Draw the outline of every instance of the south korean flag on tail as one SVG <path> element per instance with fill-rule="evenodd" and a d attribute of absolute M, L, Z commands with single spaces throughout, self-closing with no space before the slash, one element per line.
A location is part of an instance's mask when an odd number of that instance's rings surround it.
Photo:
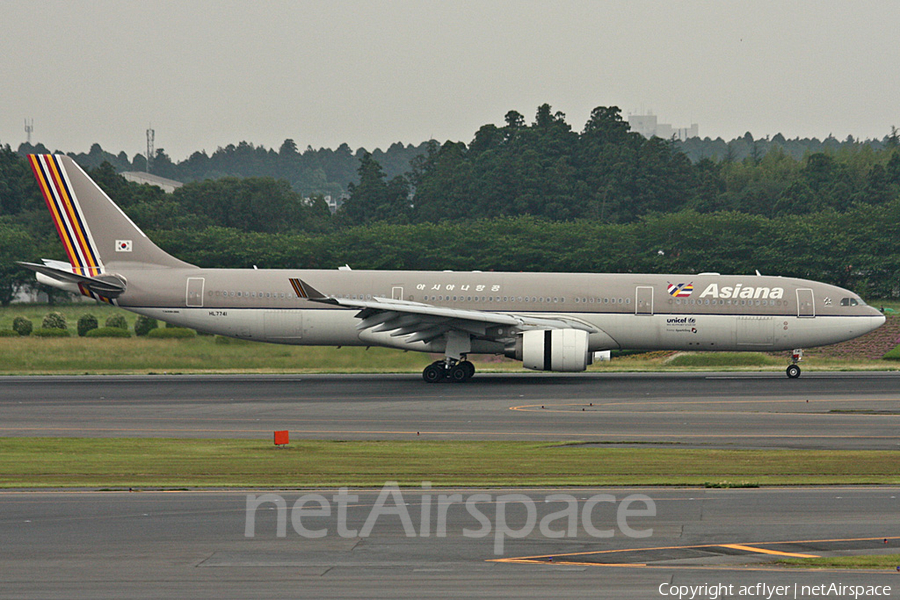
<path fill-rule="evenodd" d="M 115 248 L 116 252 L 132 252 L 132 240 L 116 240 L 115 244 Z"/>

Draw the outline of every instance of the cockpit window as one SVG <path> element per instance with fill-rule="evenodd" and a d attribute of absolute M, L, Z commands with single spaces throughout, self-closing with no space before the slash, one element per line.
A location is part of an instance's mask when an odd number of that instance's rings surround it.
<path fill-rule="evenodd" d="M 857 299 L 853 298 L 843 298 L 841 301 L 841 306 L 858 306 L 860 303 Z"/>

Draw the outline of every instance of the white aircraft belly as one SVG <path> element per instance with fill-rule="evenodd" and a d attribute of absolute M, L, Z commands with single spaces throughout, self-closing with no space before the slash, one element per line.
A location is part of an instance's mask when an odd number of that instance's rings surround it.
<path fill-rule="evenodd" d="M 680 315 L 606 315 L 586 319 L 616 340 L 621 348 L 649 349 L 744 351 L 778 351 L 832 344 L 871 331 L 879 324 L 879 317 L 855 317 L 819 316 L 812 318 L 788 316 Z"/>
<path fill-rule="evenodd" d="M 694 315 L 649 315 L 615 314 L 588 315 L 581 313 L 578 317 L 602 330 L 602 335 L 592 335 L 590 349 L 594 351 L 614 348 L 739 351 L 775 351 L 814 347 L 835 343 L 871 330 L 878 324 L 879 317 L 852 317 L 818 316 L 813 318 L 774 316 Z M 354 311 L 339 309 L 298 310 L 294 309 L 129 308 L 134 311 L 166 322 L 204 332 L 257 341 L 302 345 L 362 345 L 383 346 L 415 351 L 443 352 L 443 343 L 406 343 L 403 337 L 393 337 L 388 333 L 374 333 L 357 330 L 358 321 Z M 491 342 L 473 344 L 472 351 L 485 353 L 502 352 L 502 345 Z"/>
<path fill-rule="evenodd" d="M 201 332 L 257 341 L 303 345 L 363 345 L 355 328 L 357 321 L 352 311 L 320 309 L 312 310 L 248 308 L 230 309 L 198 308 L 129 308 L 129 310 L 179 326 L 191 328 Z"/>

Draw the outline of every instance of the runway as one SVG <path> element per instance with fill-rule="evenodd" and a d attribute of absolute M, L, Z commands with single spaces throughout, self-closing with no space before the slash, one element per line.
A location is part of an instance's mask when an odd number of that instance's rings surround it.
<path fill-rule="evenodd" d="M 427 597 L 530 598 L 566 597 L 665 598 L 686 586 L 733 585 L 724 597 L 767 597 L 749 593 L 752 585 L 785 586 L 774 598 L 823 598 L 824 594 L 803 591 L 818 585 L 893 586 L 887 597 L 898 597 L 896 571 L 796 571 L 774 566 L 769 561 L 791 555 L 900 553 L 900 487 L 845 487 L 710 490 L 697 488 L 449 489 L 405 489 L 379 504 L 384 489 L 346 490 L 353 498 L 340 510 L 335 489 L 143 492 L 53 491 L 0 493 L 0 598 L 416 598 Z M 289 429 L 293 439 L 500 439 L 747 448 L 899 449 L 900 373 L 806 373 L 797 381 L 780 374 L 588 374 L 572 375 L 480 375 L 467 384 L 425 385 L 418 375 L 50 377 L 0 378 L 0 436 L 29 436 L 271 438 L 272 430 Z M 652 508 L 623 528 L 617 510 L 637 497 L 636 507 Z M 248 498 L 264 494 L 274 501 L 255 509 L 252 535 L 248 535 Z M 383 511 L 370 531 L 363 532 L 377 505 Z M 280 514 L 284 514 L 284 535 L 278 533 Z M 653 529 L 648 538 L 630 535 Z"/>
<path fill-rule="evenodd" d="M 200 598 L 659 598 L 679 586 L 732 585 L 730 597 L 766 598 L 765 594 L 739 594 L 741 586 L 784 586 L 792 592 L 769 597 L 796 598 L 824 598 L 824 594 L 801 593 L 804 585 L 892 586 L 888 597 L 896 597 L 900 581 L 895 571 L 795 571 L 772 565 L 771 561 L 793 555 L 900 552 L 900 487 L 730 490 L 646 488 L 470 490 L 404 490 L 399 501 L 409 515 L 412 536 L 397 513 L 380 515 L 369 533 L 361 534 L 377 503 L 380 490 L 352 490 L 353 499 L 346 507 L 346 537 L 337 532 L 336 508 L 329 517 L 297 516 L 296 501 L 302 496 L 317 493 L 332 507 L 336 490 L 268 491 L 284 500 L 289 512 L 284 538 L 277 535 L 278 509 L 269 504 L 256 511 L 252 537 L 247 535 L 247 498 L 262 492 L 86 493 L 0 493 L 0 598 L 71 599 L 191 597 Z M 620 502 L 639 494 L 655 506 L 655 515 L 632 518 L 630 525 L 642 532 L 652 529 L 650 537 L 630 538 L 616 524 L 613 503 L 601 502 L 593 507 L 591 520 L 598 529 L 612 529 L 612 537 L 595 537 L 579 519 L 570 536 L 564 518 L 548 526 L 563 537 L 551 538 L 536 525 L 529 530 L 524 499 L 533 500 L 539 523 L 562 506 L 553 495 L 574 497 L 581 514 L 591 498 L 601 494 Z M 520 538 L 507 537 L 498 555 L 495 531 L 501 523 L 497 509 L 507 494 L 517 494 L 518 501 L 506 503 L 502 524 L 525 534 Z M 439 494 L 459 494 L 459 500 L 447 509 L 444 534 L 438 534 Z M 463 503 L 477 496 L 479 509 L 494 529 L 486 533 Z M 314 539 L 300 534 L 304 529 L 328 534 Z M 307 510 L 320 511 L 320 505 L 306 505 Z"/>
<path fill-rule="evenodd" d="M 481 374 L 467 384 L 424 384 L 418 375 L 36 377 L 0 379 L 0 436 L 153 437 L 269 438 L 274 430 L 289 430 L 293 439 L 487 439 L 552 440 L 606 443 L 677 444 L 681 446 L 744 448 L 900 449 L 900 373 L 879 373 L 808 373 L 793 381 L 778 373 L 602 374 L 552 375 L 528 374 Z"/>

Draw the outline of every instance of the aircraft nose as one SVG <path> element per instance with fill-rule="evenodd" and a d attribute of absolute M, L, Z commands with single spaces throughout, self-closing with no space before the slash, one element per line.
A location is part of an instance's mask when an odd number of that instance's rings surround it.
<path fill-rule="evenodd" d="M 877 309 L 873 307 L 869 307 L 869 312 L 868 319 L 870 328 L 869 331 L 873 331 L 877 329 L 883 325 L 886 321 L 886 316 Z"/>

